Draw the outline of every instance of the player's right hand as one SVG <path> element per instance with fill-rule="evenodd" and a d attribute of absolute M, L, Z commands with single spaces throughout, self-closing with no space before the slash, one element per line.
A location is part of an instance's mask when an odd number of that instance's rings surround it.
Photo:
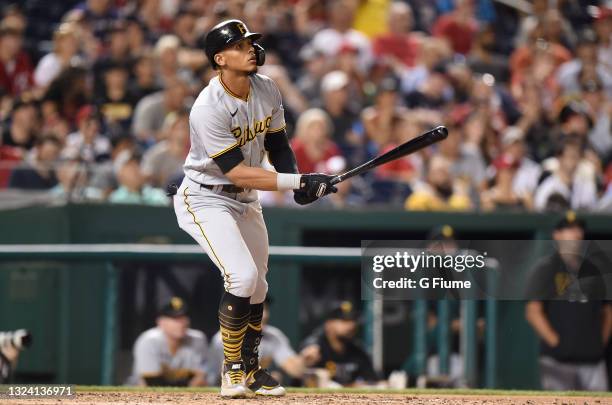
<path fill-rule="evenodd" d="M 300 187 L 299 191 L 305 192 L 306 196 L 310 198 L 317 198 L 322 197 L 328 194 L 337 192 L 337 188 L 331 184 L 331 180 L 335 177 L 333 176 L 319 173 L 303 174 L 300 180 Z"/>

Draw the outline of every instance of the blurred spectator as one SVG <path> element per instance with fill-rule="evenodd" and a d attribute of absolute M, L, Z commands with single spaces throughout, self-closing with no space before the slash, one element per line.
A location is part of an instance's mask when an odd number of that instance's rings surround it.
<path fill-rule="evenodd" d="M 377 88 L 374 105 L 364 109 L 361 114 L 361 118 L 364 125 L 366 135 L 369 141 L 373 143 L 379 148 L 386 147 L 391 140 L 394 121 L 400 119 L 407 112 L 405 108 L 399 106 L 398 88 L 399 84 L 397 80 L 393 77 L 387 77 L 381 81 Z"/>
<path fill-rule="evenodd" d="M 559 146 L 557 154 L 558 164 L 558 169 L 552 174 L 545 178 L 536 190 L 534 202 L 535 209 L 541 211 L 553 209 L 588 209 L 593 207 L 596 202 L 596 186 L 593 181 L 587 181 L 576 176 L 578 165 L 583 156 L 583 149 L 581 141 L 573 137 L 566 137 Z"/>
<path fill-rule="evenodd" d="M 194 85 L 195 81 L 194 75 L 190 69 L 181 66 L 179 57 L 180 45 L 180 39 L 174 35 L 164 35 L 156 42 L 154 53 L 157 65 L 156 78 L 157 84 L 167 88 L 172 86 L 177 76 L 189 86 Z"/>
<path fill-rule="evenodd" d="M 23 34 L 21 30 L 8 26 L 0 26 L 0 89 L 14 96 L 19 96 L 31 90 L 34 84 L 33 71 L 33 67 L 29 55 L 22 49 L 23 43 Z"/>
<path fill-rule="evenodd" d="M 462 211 L 469 210 L 472 206 L 466 188 L 461 182 L 453 179 L 451 172 L 451 163 L 447 158 L 437 155 L 433 155 L 429 161 L 426 174 L 427 181 L 416 183 L 414 192 L 406 199 L 405 206 L 406 210 L 425 211 Z"/>
<path fill-rule="evenodd" d="M 598 62 L 598 55 L 597 40 L 593 32 L 587 31 L 583 33 L 578 44 L 575 57 L 560 66 L 557 73 L 557 80 L 561 88 L 564 93 L 576 93 L 580 91 L 580 77 L 583 72 L 592 72 L 596 76 L 592 79 L 601 80 L 609 90 L 612 89 L 612 73 L 609 66 L 604 62 Z"/>
<path fill-rule="evenodd" d="M 54 32 L 53 39 L 53 51 L 44 56 L 39 62 L 34 73 L 34 80 L 36 85 L 45 89 L 58 75 L 65 67 L 77 65 L 81 62 L 78 55 L 79 47 L 79 40 L 76 28 L 73 24 L 68 23 L 64 23 Z"/>
<path fill-rule="evenodd" d="M 172 113 L 167 116 L 163 131 L 167 134 L 163 139 L 147 150 L 143 156 L 142 163 L 142 171 L 148 183 L 155 187 L 165 189 L 169 181 L 182 174 L 182 168 L 187 154 L 189 150 L 189 117 L 187 111 L 181 111 L 177 113 Z"/>
<path fill-rule="evenodd" d="M 355 3 L 349 0 L 331 0 L 326 3 L 329 20 L 329 27 L 317 32 L 312 39 L 312 47 L 330 57 L 336 56 L 343 44 L 349 44 L 358 50 L 359 67 L 364 73 L 369 68 L 372 62 L 372 53 L 370 41 L 364 34 L 352 28 L 356 9 Z"/>
<path fill-rule="evenodd" d="M 4 145 L 2 137 L 0 137 L 0 189 L 4 189 L 8 184 L 11 173 L 14 167 L 18 165 L 23 158 L 24 153 L 22 149 L 12 146 L 8 145 Z"/>
<path fill-rule="evenodd" d="M 321 81 L 323 77 L 327 72 L 328 61 L 324 53 L 315 49 L 310 45 L 306 45 L 300 52 L 300 57 L 303 61 L 304 65 L 304 70 L 297 82 L 297 87 L 311 105 L 321 105 Z"/>
<path fill-rule="evenodd" d="M 208 343 L 206 336 L 200 331 L 189 328 L 190 320 L 186 305 L 180 297 L 173 297 L 161 309 L 157 318 L 157 326 L 142 333 L 135 342 L 133 350 L 134 361 L 132 375 L 128 381 L 131 385 L 150 386 L 206 386 L 206 377 L 204 365 L 207 357 Z"/>
<path fill-rule="evenodd" d="M 90 180 L 90 185 L 102 191 L 105 199 L 110 195 L 113 190 L 117 188 L 118 184 L 116 175 L 118 167 L 125 162 L 125 158 L 137 153 L 137 146 L 134 139 L 130 136 L 125 135 L 110 140 L 112 147 L 110 160 L 105 160 L 95 165 L 91 173 Z"/>
<path fill-rule="evenodd" d="M 322 107 L 332 120 L 333 136 L 333 140 L 343 149 L 345 154 L 353 147 L 360 145 L 362 142 L 359 136 L 353 129 L 354 124 L 358 117 L 356 113 L 351 107 L 349 101 L 349 77 L 343 71 L 333 71 L 324 75 L 321 85 L 321 91 L 323 100 Z"/>
<path fill-rule="evenodd" d="M 82 10 L 84 15 L 83 17 L 88 23 L 92 27 L 93 31 L 97 37 L 102 38 L 118 18 L 118 13 L 114 6 L 114 2 L 110 0 L 85 0 L 75 8 L 78 10 Z"/>
<path fill-rule="evenodd" d="M 295 154 L 298 166 L 298 172 L 303 173 L 326 172 L 328 162 L 331 158 L 340 156 L 340 150 L 331 139 L 331 133 L 333 133 L 333 127 L 331 121 L 328 116 L 323 110 L 317 109 L 311 109 L 304 112 L 300 117 L 297 123 L 294 137 L 291 142 L 291 146 Z"/>
<path fill-rule="evenodd" d="M 268 295 L 264 304 L 264 308 L 262 320 L 262 332 L 263 334 L 259 348 L 259 363 L 261 367 L 268 370 L 272 370 L 276 380 L 282 382 L 283 378 L 280 374 L 281 371 L 291 378 L 299 381 L 303 377 L 304 369 L 304 361 L 293 349 L 288 338 L 279 328 L 269 325 L 270 311 L 270 300 Z M 206 366 L 209 385 L 219 385 L 220 381 L 221 367 L 223 359 L 223 348 L 221 338 L 221 332 L 217 332 L 211 340 L 211 346 L 207 358 Z"/>
<path fill-rule="evenodd" d="M 106 41 L 103 43 L 106 45 L 102 55 L 98 56 L 92 68 L 94 77 L 94 92 L 100 95 L 104 90 L 104 77 L 105 73 L 108 69 L 118 65 L 123 65 L 127 67 L 132 61 L 133 57 L 130 52 L 126 22 L 123 20 L 117 20 L 109 28 L 105 36 Z"/>
<path fill-rule="evenodd" d="M 486 176 L 486 168 L 480 147 L 485 131 L 483 119 L 487 118 L 477 114 L 474 114 L 468 118 L 463 126 L 452 131 L 452 135 L 447 138 L 444 142 L 440 143 L 439 150 L 439 155 L 445 158 L 450 164 L 451 173 L 453 177 L 462 180 L 470 189 L 479 191 L 483 189 Z"/>
<path fill-rule="evenodd" d="M 544 37 L 544 22 L 539 22 L 537 26 L 532 30 L 526 43 L 516 48 L 510 57 L 510 69 L 512 86 L 516 86 L 520 83 L 532 78 L 543 86 L 547 87 L 551 90 L 556 84 L 554 81 L 556 72 L 560 65 L 571 60 L 572 56 L 571 52 L 561 44 L 547 41 Z"/>
<path fill-rule="evenodd" d="M 65 158 L 72 159 L 77 159 L 83 162 L 90 163 L 99 162 L 110 158 L 111 146 L 109 139 L 100 133 L 100 116 L 98 111 L 94 106 L 86 105 L 81 108 L 78 113 L 76 118 L 78 131 L 68 135 L 62 154 Z"/>
<path fill-rule="evenodd" d="M 438 65 L 435 70 L 429 70 L 406 96 L 406 103 L 409 108 L 442 109 L 446 103 L 451 102 L 451 88 L 446 77 L 444 67 Z"/>
<path fill-rule="evenodd" d="M 413 17 L 412 10 L 408 4 L 398 1 L 393 1 L 388 7 L 387 23 L 389 28 L 388 32 L 375 37 L 373 43 L 373 51 L 375 56 L 384 60 L 388 60 L 392 63 L 398 63 L 406 67 L 412 67 L 415 65 L 420 43 L 420 36 L 411 32 L 413 24 Z"/>
<path fill-rule="evenodd" d="M 545 39 L 549 42 L 559 44 L 570 50 L 574 50 L 576 39 L 574 33 L 570 25 L 561 13 L 560 11 L 554 8 L 551 8 L 545 12 L 542 20 L 544 28 L 543 37 Z"/>
<path fill-rule="evenodd" d="M 529 193 L 522 194 L 518 194 L 514 191 L 514 187 L 517 171 L 519 166 L 519 162 L 509 155 L 503 154 L 496 159 L 493 163 L 496 172 L 493 186 L 481 193 L 481 209 L 486 211 L 499 210 L 531 210 L 533 205 L 532 197 Z"/>
<path fill-rule="evenodd" d="M 444 38 L 449 42 L 454 52 L 467 55 L 471 49 L 474 37 L 478 30 L 478 22 L 475 17 L 474 8 L 474 0 L 455 0 L 455 10 L 438 18 L 432 29 L 433 35 Z"/>
<path fill-rule="evenodd" d="M 533 0 L 531 6 L 531 14 L 523 16 L 517 29 L 516 44 L 517 46 L 521 46 L 527 43 L 531 34 L 538 24 L 543 21 L 550 6 L 549 0 Z M 566 24 L 561 28 L 564 30 L 571 30 L 571 27 Z"/>
<path fill-rule="evenodd" d="M 4 123 L 2 130 L 2 145 L 20 148 L 24 152 L 29 150 L 34 146 L 40 126 L 40 120 L 38 106 L 34 103 L 17 100 L 13 106 L 10 121 Z"/>
<path fill-rule="evenodd" d="M 147 41 L 145 29 L 144 25 L 138 20 L 132 16 L 126 20 L 126 30 L 128 46 L 132 58 L 135 58 L 145 53 L 150 51 L 151 45 Z"/>
<path fill-rule="evenodd" d="M 343 386 L 357 386 L 375 383 L 379 380 L 373 368 L 371 360 L 356 339 L 358 316 L 351 302 L 345 301 L 329 313 L 322 327 L 305 339 L 300 354 L 303 358 L 306 366 L 318 369 L 325 369 L 332 381 Z"/>
<path fill-rule="evenodd" d="M 92 95 L 91 83 L 88 79 L 88 71 L 81 67 L 68 67 L 61 72 L 50 84 L 43 98 L 43 113 L 47 119 L 50 115 L 57 116 L 67 120 L 72 125 L 76 124 L 76 114 L 82 106 L 88 104 Z"/>
<path fill-rule="evenodd" d="M 175 18 L 174 23 L 173 30 L 179 39 L 182 47 L 197 49 L 201 47 L 200 38 L 203 33 L 197 31 L 197 14 L 187 9 L 184 9 L 179 11 Z"/>
<path fill-rule="evenodd" d="M 106 66 L 103 75 L 103 84 L 102 93 L 96 98 L 95 103 L 99 109 L 107 131 L 110 136 L 129 133 L 132 117 L 137 100 L 129 93 L 128 86 L 129 71 L 127 66 L 119 63 L 114 63 Z"/>
<path fill-rule="evenodd" d="M 136 103 L 144 97 L 160 90 L 160 89 L 156 82 L 155 73 L 155 61 L 152 55 L 146 53 L 139 56 L 135 61 L 133 67 L 134 78 L 130 82 L 128 91 L 132 96 Z"/>
<path fill-rule="evenodd" d="M 602 295 L 596 291 L 603 285 L 594 276 L 599 273 L 595 263 L 582 257 L 587 253 L 582 248 L 585 230 L 583 222 L 572 212 L 568 212 L 562 220 L 558 222 L 552 235 L 558 246 L 555 254 L 539 263 L 529 285 L 536 289 L 529 295 L 534 295 L 541 285 L 550 295 L 542 294 L 526 304 L 526 318 L 541 339 L 540 360 L 541 385 L 544 390 L 566 391 L 571 390 L 608 391 L 608 384 L 604 353 L 612 332 L 612 307 L 609 302 L 601 301 Z"/>
<path fill-rule="evenodd" d="M 520 128 L 511 126 L 505 129 L 501 136 L 502 149 L 502 153 L 508 156 L 517 162 L 518 166 L 514 178 L 512 190 L 517 195 L 528 195 L 533 196 L 538 185 L 538 181 L 542 171 L 541 167 L 527 156 L 527 148 L 523 133 Z"/>
<path fill-rule="evenodd" d="M 612 156 L 612 137 L 610 133 L 612 126 L 611 118 L 612 116 L 612 101 L 606 101 L 605 95 L 601 81 L 596 78 L 585 77 L 581 79 L 581 95 L 584 100 L 593 124 L 588 135 L 588 143 L 604 162 L 609 161 Z"/>
<path fill-rule="evenodd" d="M 571 101 L 564 105 L 559 113 L 558 120 L 560 124 L 558 128 L 551 135 L 550 142 L 554 145 L 558 145 L 562 143 L 564 139 L 572 138 L 582 145 L 583 151 L 579 164 L 576 170 L 576 175 L 577 181 L 589 183 L 595 183 L 598 175 L 601 173 L 601 164 L 596 154 L 589 145 L 587 136 L 589 131 L 592 127 L 593 123 L 588 111 L 588 106 L 583 102 L 575 101 Z M 553 172 L 557 170 L 559 166 L 559 160 L 555 157 L 551 157 L 542 161 L 542 167 L 546 170 Z"/>
<path fill-rule="evenodd" d="M 54 199 L 66 202 L 101 201 L 103 197 L 102 191 L 96 188 L 88 186 L 88 171 L 85 165 L 78 159 L 65 159 L 58 162 L 56 170 L 56 176 L 58 180 L 58 184 L 49 191 Z"/>
<path fill-rule="evenodd" d="M 158 133 L 162 127 L 165 119 L 168 114 L 173 112 L 175 113 L 180 111 L 186 107 L 186 99 L 188 92 L 187 85 L 181 80 L 176 77 L 167 81 L 164 90 L 149 95 L 141 99 L 136 106 L 132 122 L 132 130 L 137 139 L 146 144 L 153 144 L 158 138 Z"/>
<path fill-rule="evenodd" d="M 608 5 L 602 5 L 599 7 L 589 7 L 592 11 L 593 16 L 595 20 L 593 24 L 593 28 L 597 35 L 598 43 L 598 61 L 600 65 L 606 68 L 605 73 L 608 79 L 612 76 L 612 68 L 611 64 L 612 56 L 612 6 Z M 612 87 L 607 87 L 606 89 L 609 95 L 612 95 Z M 611 80 L 605 80 L 606 86 L 611 84 Z"/>
<path fill-rule="evenodd" d="M 25 161 L 20 165 L 15 167 L 12 172 L 9 181 L 9 187 L 14 188 L 28 190 L 43 190 L 53 188 L 57 183 L 57 179 L 55 173 L 55 165 L 59 157 L 61 149 L 61 144 L 55 137 L 47 136 L 38 140 L 33 151 L 32 158 Z"/>
<path fill-rule="evenodd" d="M 406 69 L 401 72 L 395 72 L 401 76 L 402 86 L 402 93 L 407 94 L 420 89 L 423 85 L 424 81 L 430 77 L 430 75 L 434 73 L 434 69 L 440 66 L 441 63 L 452 56 L 452 51 L 446 41 L 438 38 L 428 37 L 423 37 L 419 50 L 417 62 L 415 67 L 411 69 Z M 412 106 L 408 100 L 408 107 Z"/>
<path fill-rule="evenodd" d="M 126 151 L 123 156 L 119 156 L 114 163 L 116 175 L 119 183 L 119 187 L 109 195 L 108 201 L 112 203 L 125 204 L 164 205 L 169 205 L 170 200 L 162 189 L 152 187 L 146 183 L 145 177 L 140 166 L 141 163 L 139 158 Z"/>
<path fill-rule="evenodd" d="M 509 80 L 508 57 L 496 52 L 496 34 L 493 25 L 488 24 L 482 27 L 477 34 L 470 52 L 468 56 L 467 62 L 471 70 L 475 73 L 490 73 L 496 80 L 507 83 Z"/>

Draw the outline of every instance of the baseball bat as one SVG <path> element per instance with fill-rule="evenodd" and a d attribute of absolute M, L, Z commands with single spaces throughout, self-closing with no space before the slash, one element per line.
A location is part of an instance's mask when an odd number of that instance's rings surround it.
<path fill-rule="evenodd" d="M 339 183 L 347 179 L 363 173 L 376 167 L 420 150 L 444 139 L 448 136 L 448 129 L 441 125 L 426 132 L 415 138 L 404 143 L 389 151 L 366 162 L 361 165 L 350 170 L 342 174 L 335 176 L 331 181 L 332 185 Z"/>

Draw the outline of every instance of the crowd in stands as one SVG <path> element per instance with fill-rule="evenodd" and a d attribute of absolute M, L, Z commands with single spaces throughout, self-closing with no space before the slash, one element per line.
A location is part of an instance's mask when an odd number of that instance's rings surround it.
<path fill-rule="evenodd" d="M 339 185 L 339 192 L 314 204 L 325 207 L 356 207 L 378 204 L 416 210 L 566 210 L 612 211 L 612 4 L 595 0 L 573 0 L 516 2 L 518 9 L 492 0 L 330 0 L 116 0 L 50 1 L 26 0 L 12 5 L 4 0 L 0 25 L 0 190 L 39 190 L 63 201 L 109 201 L 115 203 L 170 204 L 163 191 L 167 184 L 180 181 L 183 162 L 189 148 L 188 107 L 215 73 L 203 53 L 205 33 L 221 19 L 241 18 L 253 32 L 261 32 L 268 59 L 259 72 L 274 79 L 282 93 L 289 135 L 302 172 L 340 173 L 419 135 L 423 131 L 442 124 L 449 128 L 448 140 Z M 261 193 L 263 205 L 293 205 L 291 194 Z"/>

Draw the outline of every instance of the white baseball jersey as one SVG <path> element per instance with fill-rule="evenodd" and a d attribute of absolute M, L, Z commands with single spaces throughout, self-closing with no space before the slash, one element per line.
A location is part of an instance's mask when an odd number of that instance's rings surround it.
<path fill-rule="evenodd" d="M 130 378 L 130 384 L 138 384 L 140 378 L 150 376 L 162 376 L 170 382 L 184 377 L 187 373 L 195 371 L 204 371 L 205 362 L 208 349 L 207 337 L 200 330 L 188 329 L 187 334 L 175 354 L 170 353 L 166 336 L 160 328 L 154 327 L 142 333 L 135 342 L 133 353 L 134 357 L 133 372 Z"/>
<path fill-rule="evenodd" d="M 224 84 L 221 76 L 214 77 L 197 97 L 190 114 L 190 131 L 191 147 L 184 166 L 185 175 L 195 182 L 208 185 L 231 184 L 213 159 L 239 146 L 244 157 L 244 164 L 253 167 L 260 167 L 265 155 L 264 146 L 264 136 L 268 133 L 279 132 L 285 128 L 284 112 L 280 93 L 273 80 L 263 75 L 255 74 L 250 76 L 250 90 L 247 99 L 243 99 L 231 92 Z"/>

